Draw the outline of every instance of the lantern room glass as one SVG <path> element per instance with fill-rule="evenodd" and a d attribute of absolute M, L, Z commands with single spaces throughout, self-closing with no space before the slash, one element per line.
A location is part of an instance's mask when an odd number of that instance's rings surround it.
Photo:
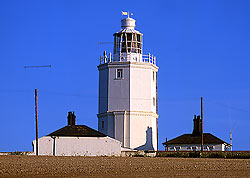
<path fill-rule="evenodd" d="M 114 54 L 125 53 L 137 53 L 142 54 L 142 34 L 132 33 L 115 33 L 114 36 Z"/>

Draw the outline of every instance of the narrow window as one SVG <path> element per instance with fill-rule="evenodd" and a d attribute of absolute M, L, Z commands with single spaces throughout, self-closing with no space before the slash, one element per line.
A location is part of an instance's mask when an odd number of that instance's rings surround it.
<path fill-rule="evenodd" d="M 176 151 L 178 151 L 182 148 L 179 146 L 178 146 L 176 147 Z"/>
<path fill-rule="evenodd" d="M 153 82 L 155 79 L 155 72 L 153 70 Z"/>
<path fill-rule="evenodd" d="M 156 103 L 155 98 L 154 96 L 153 98 L 153 105 L 154 107 Z"/>
<path fill-rule="evenodd" d="M 130 41 L 132 40 L 132 33 L 127 33 L 127 40 Z"/>
<path fill-rule="evenodd" d="M 191 149 L 192 151 L 196 151 L 198 149 L 197 146 L 192 146 Z"/>
<path fill-rule="evenodd" d="M 140 42 L 141 42 L 141 37 L 138 33 L 137 35 L 137 41 Z"/>
<path fill-rule="evenodd" d="M 123 75 L 123 73 L 122 69 L 117 69 L 116 78 L 118 79 L 122 79 Z"/>
<path fill-rule="evenodd" d="M 209 150 L 209 147 L 208 146 L 204 146 L 203 149 L 205 150 Z"/>
<path fill-rule="evenodd" d="M 213 146 L 209 146 L 209 151 L 213 151 L 215 147 Z"/>
<path fill-rule="evenodd" d="M 102 129 L 104 129 L 104 121 L 102 121 Z"/>

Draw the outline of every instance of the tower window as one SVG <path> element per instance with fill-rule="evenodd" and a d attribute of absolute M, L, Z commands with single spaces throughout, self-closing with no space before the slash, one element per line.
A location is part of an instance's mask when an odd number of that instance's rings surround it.
<path fill-rule="evenodd" d="M 116 78 L 118 79 L 122 79 L 123 77 L 123 70 L 121 69 L 117 69 L 116 74 Z"/>
<path fill-rule="evenodd" d="M 153 97 L 153 106 L 157 105 L 156 104 L 155 97 Z"/>
<path fill-rule="evenodd" d="M 132 40 L 132 33 L 127 33 L 127 40 L 130 41 Z"/>
<path fill-rule="evenodd" d="M 155 79 L 155 72 L 153 70 L 153 82 Z"/>
<path fill-rule="evenodd" d="M 104 121 L 102 121 L 102 130 L 104 127 Z"/>

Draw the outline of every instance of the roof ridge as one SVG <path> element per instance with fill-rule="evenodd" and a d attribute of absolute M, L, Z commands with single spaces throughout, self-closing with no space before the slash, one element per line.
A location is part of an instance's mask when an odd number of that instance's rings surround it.
<path fill-rule="evenodd" d="M 85 125 L 67 125 L 47 135 L 48 136 L 60 136 L 83 137 L 105 137 L 108 136 L 96 130 Z"/>
<path fill-rule="evenodd" d="M 183 134 L 179 136 L 168 141 L 167 142 L 169 144 L 199 144 L 201 141 L 201 135 L 185 134 Z M 210 133 L 204 133 L 203 138 L 204 136 L 204 144 L 228 144 L 228 143 L 217 137 Z M 166 145 L 166 142 L 165 142 L 162 144 Z"/>

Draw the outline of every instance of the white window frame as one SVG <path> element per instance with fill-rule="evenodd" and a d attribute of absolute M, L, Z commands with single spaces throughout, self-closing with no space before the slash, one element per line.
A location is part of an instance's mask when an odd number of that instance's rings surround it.
<path fill-rule="evenodd" d="M 191 150 L 193 151 L 197 151 L 198 149 L 198 147 L 196 146 L 191 146 Z"/>
<path fill-rule="evenodd" d="M 181 150 L 181 146 L 176 146 L 175 149 L 176 147 L 176 151 L 180 151 Z"/>
<path fill-rule="evenodd" d="M 214 151 L 215 147 L 216 146 L 209 146 L 209 151 Z"/>
<path fill-rule="evenodd" d="M 116 69 L 116 79 L 123 79 L 123 69 Z"/>

